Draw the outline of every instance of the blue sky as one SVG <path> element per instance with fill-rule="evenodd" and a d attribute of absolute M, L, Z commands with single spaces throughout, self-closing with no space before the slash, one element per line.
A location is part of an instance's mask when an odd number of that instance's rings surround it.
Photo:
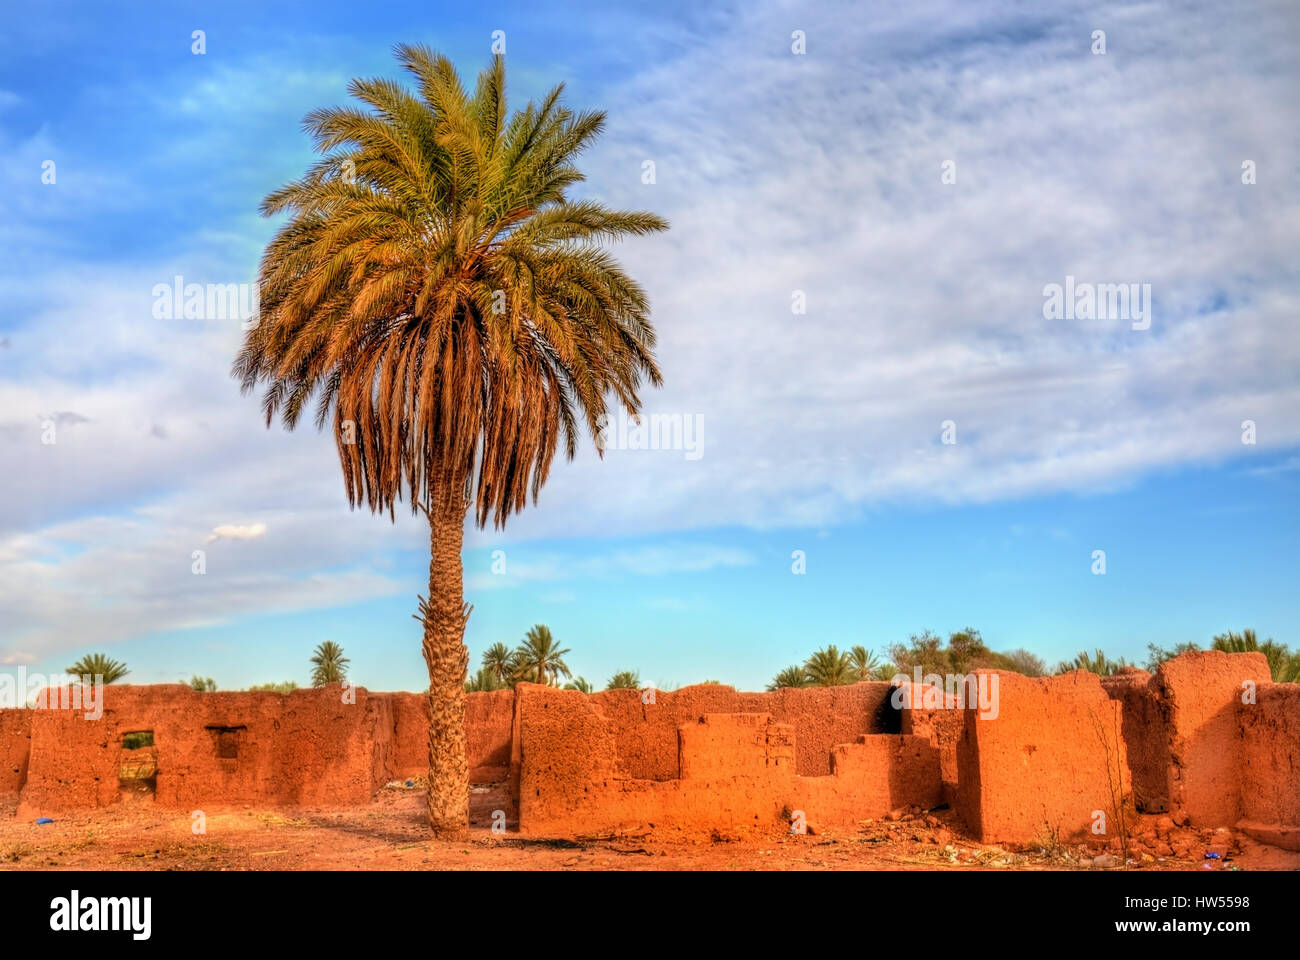
<path fill-rule="evenodd" d="M 90 649 L 128 660 L 137 683 L 211 674 L 223 688 L 307 676 L 306 655 L 323 638 L 344 644 L 357 681 L 376 689 L 424 687 L 413 605 L 427 575 L 427 529 L 348 511 L 330 438 L 267 428 L 227 373 L 241 334 L 236 320 L 157 320 L 151 310 L 157 283 L 248 283 L 274 223 L 257 217 L 257 201 L 313 160 L 299 121 L 310 108 L 345 102 L 349 77 L 398 74 L 389 51 L 395 41 L 429 42 L 473 75 L 502 29 L 513 106 L 565 80 L 569 105 L 609 110 L 607 135 L 584 159 L 591 196 L 668 216 L 674 229 L 617 251 L 651 295 L 666 386 L 646 396 L 646 409 L 703 423 L 702 457 L 673 450 L 613 450 L 557 465 L 540 501 L 502 531 L 470 531 L 465 553 L 471 657 L 544 621 L 570 649 L 570 666 L 596 683 L 629 667 L 662 686 L 714 678 L 752 689 L 825 642 L 882 648 L 917 631 L 977 627 L 995 648 L 1028 647 L 1052 662 L 1089 647 L 1141 660 L 1147 643 L 1199 642 L 1243 626 L 1300 646 L 1300 333 L 1297 83 L 1300 26 L 1293 8 L 1252 2 L 1226 18 L 1207 5 L 881 3 L 853 4 L 486 4 L 469 12 L 396 2 L 365 16 L 352 4 L 317 3 L 297 11 L 252 4 L 49 4 L 0 33 L 0 477 L 0 663 L 55 671 Z M 1151 329 L 1135 331 L 1127 319 L 1047 319 L 1043 288 L 1066 280 L 1152 285 Z M 192 54 L 192 30 L 205 30 L 206 54 Z M 191 573 L 193 550 L 206 551 L 206 574 Z M 1106 551 L 1106 575 L 1090 572 L 1096 549 Z M 1242 421 L 1255 422 L 1256 443 L 1242 444 Z M 804 551 L 806 574 L 791 573 L 793 551 Z"/>

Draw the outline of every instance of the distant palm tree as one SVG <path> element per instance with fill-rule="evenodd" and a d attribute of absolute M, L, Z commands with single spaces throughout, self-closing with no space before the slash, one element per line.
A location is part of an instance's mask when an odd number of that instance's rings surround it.
<path fill-rule="evenodd" d="M 310 661 L 314 666 L 312 674 L 312 686 L 319 687 L 334 683 L 340 683 L 346 679 L 348 659 L 343 656 L 343 647 L 332 641 L 324 641 L 317 646 Z"/>
<path fill-rule="evenodd" d="M 505 686 L 513 677 L 517 671 L 517 667 L 514 655 L 504 643 L 499 642 L 494 644 L 485 651 L 482 657 L 481 666 L 492 674 L 499 686 Z"/>
<path fill-rule="evenodd" d="M 810 686 L 810 680 L 802 667 L 796 666 L 790 666 L 777 673 L 773 679 L 767 686 L 767 691 L 773 691 L 784 688 L 800 688 Z"/>
<path fill-rule="evenodd" d="M 858 681 L 870 680 L 881 665 L 875 653 L 860 645 L 856 645 L 849 649 L 850 661 Z"/>
<path fill-rule="evenodd" d="M 253 685 L 248 688 L 248 692 L 270 692 L 282 694 L 287 694 L 298 689 L 298 684 L 294 681 L 286 681 L 282 682 L 270 682 L 261 684 Z"/>
<path fill-rule="evenodd" d="M 1260 652 L 1266 657 L 1272 679 L 1277 682 L 1286 682 L 1282 678 L 1290 673 L 1292 656 L 1287 646 L 1275 642 L 1271 638 L 1260 644 L 1254 630 L 1247 628 L 1240 635 L 1231 631 L 1213 638 L 1211 649 L 1231 653 Z"/>
<path fill-rule="evenodd" d="M 1123 658 L 1117 661 L 1109 660 L 1102 650 L 1098 648 L 1091 657 L 1086 651 L 1080 652 L 1072 661 L 1059 663 L 1057 670 L 1057 674 L 1081 670 L 1104 676 L 1114 675 L 1124 668 L 1131 665 Z"/>
<path fill-rule="evenodd" d="M 189 682 L 192 689 L 198 692 L 214 692 L 218 689 L 215 681 L 211 678 L 205 678 L 198 675 L 193 675 Z"/>
<path fill-rule="evenodd" d="M 102 678 L 102 683 L 110 684 L 127 675 L 129 671 L 125 663 L 114 660 L 101 652 L 83 656 L 71 666 L 67 668 L 65 672 L 76 677 L 89 676 L 92 680 L 96 677 Z"/>
<path fill-rule="evenodd" d="M 574 690 L 589 694 L 594 691 L 593 685 L 583 677 L 579 676 L 570 682 L 566 683 L 563 688 L 567 690 Z"/>
<path fill-rule="evenodd" d="M 1300 683 L 1300 652 L 1290 656 L 1274 676 L 1275 682 L 1281 682 Z"/>
<path fill-rule="evenodd" d="M 855 683 L 856 675 L 849 652 L 840 652 L 834 644 L 813 653 L 805 663 L 803 668 L 813 686 L 834 686 Z"/>
<path fill-rule="evenodd" d="M 524 641 L 516 652 L 516 678 L 543 684 L 553 684 L 560 675 L 568 679 L 572 674 L 562 658 L 571 651 L 567 648 L 560 649 L 547 626 L 539 624 L 529 629 Z"/>
<path fill-rule="evenodd" d="M 466 681 L 465 686 L 466 693 L 479 692 L 487 692 L 502 689 L 504 685 L 497 678 L 494 672 L 488 666 L 483 666 L 476 672 L 474 676 Z"/>
<path fill-rule="evenodd" d="M 468 90 L 450 60 L 421 45 L 401 44 L 395 56 L 413 76 L 415 91 L 385 79 L 353 79 L 348 89 L 361 105 L 313 110 L 304 123 L 322 157 L 304 175 L 265 197 L 264 215 L 287 215 L 264 252 L 259 273 L 259 315 L 248 331 L 233 371 L 247 393 L 265 384 L 262 413 L 292 429 L 313 407 L 318 429 L 331 422 L 350 505 L 391 514 L 403 498 L 430 523 L 429 596 L 418 607 L 430 685 L 428 818 L 436 836 L 465 836 L 470 820 L 464 686 L 469 661 L 463 637 L 472 608 L 464 601 L 462 547 L 466 515 L 499 526 L 538 496 L 558 450 L 572 460 L 583 432 L 602 445 L 602 418 L 616 405 L 635 415 L 644 383 L 661 384 L 647 295 L 604 247 L 610 241 L 667 229 L 659 215 L 610 209 L 592 198 L 569 196 L 584 178 L 575 161 L 605 126 L 604 112 L 565 109 L 560 86 L 513 115 L 507 111 L 504 57 L 498 55 Z"/>
<path fill-rule="evenodd" d="M 606 689 L 610 690 L 617 689 L 640 689 L 639 671 L 621 671 L 614 674 L 608 682 Z"/>

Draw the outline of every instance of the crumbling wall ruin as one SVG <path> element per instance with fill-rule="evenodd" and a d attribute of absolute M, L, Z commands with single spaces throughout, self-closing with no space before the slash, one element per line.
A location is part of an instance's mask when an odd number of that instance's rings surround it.
<path fill-rule="evenodd" d="M 1037 680 L 998 670 L 997 710 L 990 716 L 939 691 L 896 691 L 883 682 L 752 694 L 707 684 L 673 692 L 622 690 L 591 695 L 532 685 L 467 696 L 467 743 L 472 783 L 497 783 L 523 833 L 581 835 L 629 829 L 735 832 L 787 829 L 798 821 L 813 829 L 846 829 L 899 808 L 953 806 L 976 839 L 1016 845 L 1092 833 L 1100 811 L 1113 832 L 1116 814 L 1167 812 L 1176 823 L 1199 828 L 1235 827 L 1269 843 L 1300 850 L 1300 685 L 1271 683 L 1262 655 L 1191 653 L 1164 663 L 1154 674 L 1131 670 L 1106 679 L 1079 672 Z M 0 793 L 25 817 L 114 804 L 122 797 L 121 771 L 127 762 L 153 772 L 147 784 L 156 803 L 190 810 L 235 803 L 309 807 L 367 803 L 388 781 L 424 775 L 427 765 L 427 708 L 424 695 L 331 687 L 289 693 L 198 693 L 182 685 L 104 687 L 103 715 L 89 720 L 77 709 L 0 710 Z M 149 751 L 126 751 L 126 734 L 152 732 Z"/>

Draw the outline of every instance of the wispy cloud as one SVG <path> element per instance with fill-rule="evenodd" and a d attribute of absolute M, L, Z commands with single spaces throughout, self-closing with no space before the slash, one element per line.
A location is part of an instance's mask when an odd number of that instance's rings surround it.
<path fill-rule="evenodd" d="M 617 251 L 652 296 L 666 387 L 647 396 L 647 409 L 702 416 L 709 441 L 701 460 L 627 450 L 554 468 L 539 510 L 524 511 L 504 534 L 470 531 L 469 548 L 508 547 L 508 578 L 470 570 L 471 590 L 603 576 L 663 576 L 744 566 L 753 559 L 722 544 L 532 555 L 520 545 L 548 537 L 681 536 L 710 527 L 835 527 L 881 505 L 907 500 L 967 505 L 1052 492 L 1113 490 L 1155 470 L 1239 458 L 1254 476 L 1294 469 L 1272 461 L 1300 444 L 1300 340 L 1293 332 L 1300 301 L 1300 194 L 1292 172 L 1300 136 L 1290 118 L 1300 74 L 1295 10 L 1260 3 L 1234 18 L 1203 5 L 899 3 L 829 3 L 797 11 L 775 2 L 696 12 L 688 28 L 654 21 L 614 82 L 583 85 L 610 115 L 607 138 L 584 160 L 589 189 L 612 203 L 662 212 L 674 229 Z M 331 604 L 396 589 L 378 570 L 394 550 L 428 546 L 420 524 L 348 515 L 329 438 L 263 428 L 256 398 L 241 398 L 227 372 L 241 335 L 236 322 L 154 320 L 150 290 L 178 274 L 200 282 L 247 283 L 270 227 L 253 215 L 259 195 L 300 172 L 309 155 L 298 122 L 307 109 L 342 98 L 343 75 L 324 57 L 293 70 L 267 51 L 229 52 L 166 78 L 86 93 L 95 103 L 132 102 L 112 164 L 56 124 L 0 128 L 0 244 L 14 256 L 0 274 L 0 475 L 0 614 L 7 642 L 31 652 L 88 629 L 121 638 L 258 611 Z M 1152 284 L 1152 328 L 1135 332 L 1126 321 L 1045 319 L 1042 287 L 1072 277 Z M 191 557 L 225 525 L 274 530 L 238 545 L 239 567 L 191 575 Z M 5 118 L 26 108 L 19 93 L 0 91 Z M 1241 420 L 1259 424 L 1259 446 L 1241 445 Z M 1092 29 L 1108 30 L 1108 54 L 1090 53 Z M 44 160 L 58 159 L 58 184 L 39 182 Z M 791 30 L 806 31 L 807 54 L 790 52 Z M 516 51 L 511 70 L 537 72 L 537 62 Z M 1257 183 L 1241 183 L 1242 162 L 1256 164 Z M 952 420 L 957 442 L 940 443 L 941 423 Z M 44 442 L 43 420 L 53 417 L 58 441 Z M 806 297 L 807 313 L 791 312 L 796 290 Z M 655 184 L 641 182 L 646 160 L 655 163 Z"/>
<path fill-rule="evenodd" d="M 469 570 L 466 580 L 467 590 L 488 590 L 518 587 L 522 585 L 570 580 L 601 580 L 622 577 L 661 577 L 679 574 L 703 573 L 717 569 L 753 566 L 758 560 L 750 551 L 723 545 L 673 543 L 630 549 L 577 553 L 536 552 L 523 545 L 506 551 L 503 558 L 490 557 L 483 566 L 499 565 L 500 572 Z"/>

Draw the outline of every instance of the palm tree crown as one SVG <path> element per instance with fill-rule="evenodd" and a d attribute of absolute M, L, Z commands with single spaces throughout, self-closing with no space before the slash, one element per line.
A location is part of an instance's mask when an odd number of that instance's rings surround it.
<path fill-rule="evenodd" d="M 317 426 L 325 426 L 332 408 L 348 500 L 390 513 L 405 489 L 415 510 L 430 486 L 464 486 L 475 502 L 479 526 L 492 515 L 498 525 L 538 493 L 562 436 L 567 456 L 575 455 L 580 419 L 597 438 L 610 393 L 634 413 L 643 376 L 657 386 L 661 378 L 651 353 L 655 340 L 644 292 L 598 243 L 667 228 L 656 214 L 613 211 L 592 200 L 569 200 L 567 190 L 584 179 L 572 161 L 604 127 L 603 112 L 573 112 L 559 105 L 563 87 L 507 117 L 503 58 L 497 56 L 468 94 L 450 61 L 422 46 L 398 45 L 396 57 L 417 81 L 419 96 L 386 79 L 353 80 L 348 91 L 371 109 L 331 108 L 311 112 L 304 123 L 324 157 L 303 177 L 268 195 L 262 212 L 291 216 L 267 248 L 260 271 L 259 322 L 248 334 L 234 369 L 246 392 L 266 382 L 263 408 L 268 424 L 278 413 L 291 428 L 314 395 Z"/>
<path fill-rule="evenodd" d="M 849 656 L 855 679 L 859 681 L 870 680 L 881 665 L 875 653 L 860 645 L 855 645 L 849 649 Z"/>
<path fill-rule="evenodd" d="M 343 655 L 343 647 L 332 641 L 324 641 L 317 646 L 310 660 L 313 665 L 312 682 L 313 686 L 318 687 L 346 680 L 347 666 L 350 660 Z"/>
<path fill-rule="evenodd" d="M 851 655 L 847 652 L 841 652 L 834 644 L 813 653 L 804 664 L 804 670 L 812 685 L 821 686 L 845 685 L 855 682 L 857 674 L 852 663 Z"/>
<path fill-rule="evenodd" d="M 1111 660 L 1099 647 L 1092 656 L 1085 651 L 1081 651 L 1073 660 L 1059 664 L 1057 670 L 1057 674 L 1078 670 L 1082 670 L 1104 676 L 1110 676 L 1131 665 L 1124 659 Z"/>
<path fill-rule="evenodd" d="M 774 691 L 788 687 L 799 688 L 809 686 L 809 677 L 802 667 L 796 666 L 790 666 L 777 673 L 773 679 L 767 686 L 767 691 Z"/>
<path fill-rule="evenodd" d="M 76 677 L 87 676 L 92 678 L 101 676 L 103 684 L 110 684 L 130 673 L 125 663 L 114 660 L 101 653 L 96 653 L 83 656 L 64 671 Z"/>
<path fill-rule="evenodd" d="M 606 689 L 610 690 L 619 689 L 640 689 L 639 671 L 618 671 L 608 681 Z"/>
<path fill-rule="evenodd" d="M 499 642 L 494 644 L 485 651 L 482 657 L 481 664 L 482 668 L 488 672 L 499 686 L 504 686 L 512 679 L 517 671 L 515 655 L 504 643 Z"/>
<path fill-rule="evenodd" d="M 548 627 L 540 624 L 529 629 L 524 641 L 516 652 L 517 676 L 542 684 L 550 684 L 559 676 L 570 678 L 572 673 L 562 658 L 571 651 L 567 648 L 560 649 Z"/>

